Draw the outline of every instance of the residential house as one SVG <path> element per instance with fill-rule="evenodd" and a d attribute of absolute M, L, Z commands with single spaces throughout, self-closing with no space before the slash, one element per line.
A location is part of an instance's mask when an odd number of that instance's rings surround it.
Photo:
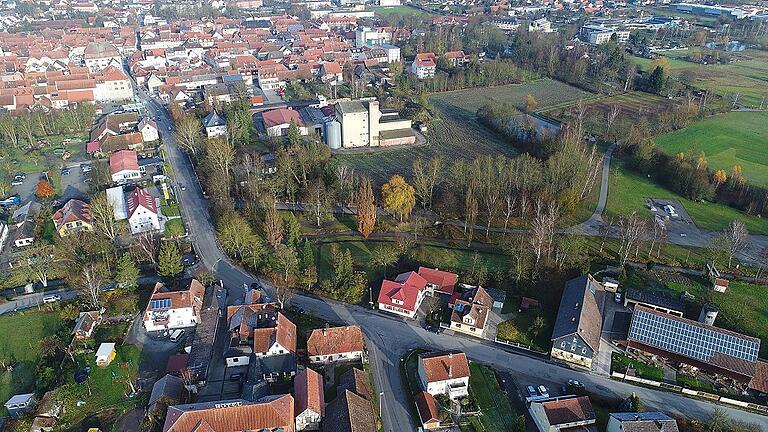
<path fill-rule="evenodd" d="M 325 62 L 321 67 L 321 74 L 320 74 L 322 81 L 331 84 L 339 84 L 343 82 L 343 75 L 341 66 L 336 62 Z"/>
<path fill-rule="evenodd" d="M 352 361 L 362 359 L 364 346 L 362 332 L 359 326 L 347 326 L 343 327 L 339 327 L 316 329 L 312 331 L 307 341 L 307 353 L 312 364 L 337 362 L 342 361 Z"/>
<path fill-rule="evenodd" d="M 103 70 L 110 66 L 116 66 L 122 68 L 122 58 L 118 49 L 114 44 L 107 42 L 90 42 L 85 48 L 83 52 L 83 58 L 85 65 L 90 73 L 98 72 Z"/>
<path fill-rule="evenodd" d="M 196 279 L 180 281 L 177 285 L 169 287 L 162 283 L 158 282 L 153 291 L 143 317 L 144 328 L 148 331 L 162 331 L 196 326 L 201 320 L 201 312 L 206 288 Z"/>
<path fill-rule="evenodd" d="M 474 287 L 456 296 L 458 298 L 452 298 L 452 308 L 450 328 L 455 331 L 466 334 L 482 338 L 486 336 L 486 326 L 493 304 L 493 300 L 483 287 Z"/>
<path fill-rule="evenodd" d="M 24 205 L 15 210 L 12 216 L 12 221 L 16 228 L 14 236 L 14 243 L 15 247 L 19 248 L 31 245 L 35 239 L 35 231 L 39 214 L 42 207 L 41 204 L 34 201 L 29 201 Z"/>
<path fill-rule="evenodd" d="M 306 368 L 298 373 L 294 379 L 295 415 L 295 419 L 296 431 L 311 430 L 319 430 L 321 421 L 325 413 L 324 388 L 324 381 L 323 376 L 310 368 Z"/>
<path fill-rule="evenodd" d="M 116 343 L 101 343 L 99 347 L 96 352 L 96 365 L 103 368 L 109 365 L 113 361 L 116 356 Z"/>
<path fill-rule="evenodd" d="M 426 287 L 429 293 L 433 295 L 438 294 L 442 294 L 453 295 L 458 279 L 458 275 L 454 273 L 444 271 L 420 266 L 417 273 L 427 281 Z"/>
<path fill-rule="evenodd" d="M 259 328 L 272 327 L 277 319 L 277 305 L 273 303 L 258 303 L 258 298 L 254 298 L 253 294 L 258 294 L 257 289 L 248 292 L 252 294 L 247 304 L 227 307 L 227 314 L 228 327 L 230 339 L 229 348 L 225 353 L 225 359 L 227 367 L 231 367 L 248 365 L 254 350 L 254 329 Z"/>
<path fill-rule="evenodd" d="M 372 393 L 371 386 L 368 374 L 364 371 L 356 367 L 353 367 L 342 374 L 339 379 L 338 392 L 342 392 L 344 390 L 349 390 L 362 397 L 368 400 L 371 400 Z"/>
<path fill-rule="evenodd" d="M 86 312 L 81 312 L 75 322 L 75 326 L 73 330 L 73 336 L 75 340 L 84 340 L 90 338 L 95 328 L 101 321 L 102 317 L 100 311 L 84 311 Z"/>
<path fill-rule="evenodd" d="M 383 280 L 378 298 L 378 308 L 385 311 L 408 318 L 414 318 L 422 302 L 426 292 L 426 287 L 427 281 L 416 272 L 412 272 L 402 273 L 397 276 L 394 281 Z"/>
<path fill-rule="evenodd" d="M 378 429 L 375 414 L 371 402 L 349 390 L 343 390 L 326 408 L 326 415 L 323 420 L 322 427 L 323 432 L 376 432 Z"/>
<path fill-rule="evenodd" d="M 415 402 L 420 421 L 424 430 L 432 430 L 439 429 L 441 426 L 439 415 L 436 402 L 433 396 L 429 393 L 425 391 L 422 391 L 415 395 Z"/>
<path fill-rule="evenodd" d="M 269 396 L 255 401 L 239 399 L 169 406 L 162 432 L 181 432 L 202 431 L 219 432 L 242 431 L 272 431 L 295 432 L 294 419 L 294 399 L 290 394 Z"/>
<path fill-rule="evenodd" d="M 157 125 L 155 121 L 148 117 L 144 117 L 138 124 L 138 131 L 141 132 L 144 142 L 150 142 L 155 141 L 159 139 L 159 131 Z"/>
<path fill-rule="evenodd" d="M 207 138 L 210 138 L 222 136 L 227 136 L 227 131 L 226 122 L 223 117 L 219 116 L 215 111 L 211 111 L 203 120 L 203 126 L 205 130 Z"/>
<path fill-rule="evenodd" d="M 451 51 L 444 53 L 443 57 L 444 57 L 448 64 L 452 67 L 462 67 L 469 63 L 470 59 L 468 55 L 467 55 L 462 51 Z"/>
<path fill-rule="evenodd" d="M 51 217 L 54 223 L 56 230 L 62 238 L 72 233 L 82 231 L 93 231 L 93 215 L 89 204 L 77 199 L 70 199 L 59 209 Z"/>
<path fill-rule="evenodd" d="M 433 78 L 435 75 L 437 63 L 436 58 L 434 53 L 418 53 L 415 58 L 411 66 L 411 72 L 419 79 Z"/>
<path fill-rule="evenodd" d="M 294 122 L 298 127 L 301 135 L 307 135 L 308 131 L 302 120 L 298 111 L 281 107 L 280 109 L 265 111 L 262 115 L 264 126 L 267 136 L 276 137 L 286 135 L 291 123 Z"/>
<path fill-rule="evenodd" d="M 455 351 L 425 353 L 419 354 L 418 363 L 418 375 L 423 389 L 427 392 L 434 396 L 442 394 L 448 396 L 453 399 L 466 396 L 468 395 L 470 373 L 469 364 L 466 356 L 463 352 Z"/>
<path fill-rule="evenodd" d="M 35 404 L 35 397 L 34 393 L 29 393 L 25 394 L 18 394 L 11 397 L 5 404 L 5 406 L 10 416 L 14 418 L 21 416 L 31 411 Z"/>
<path fill-rule="evenodd" d="M 158 207 L 156 198 L 152 196 L 140 187 L 136 187 L 133 191 L 128 194 L 126 200 L 126 206 L 130 231 L 134 235 L 146 232 L 157 231 L 161 230 Z"/>
<path fill-rule="evenodd" d="M 678 432 L 678 428 L 676 420 L 661 412 L 623 412 L 619 413 L 611 413 L 609 417 L 606 432 Z"/>
<path fill-rule="evenodd" d="M 148 404 L 148 413 L 155 415 L 164 415 L 169 405 L 174 405 L 181 402 L 185 392 L 184 381 L 179 377 L 171 374 L 167 374 L 153 384 Z"/>
<path fill-rule="evenodd" d="M 531 400 L 529 407 L 529 411 L 534 422 L 540 432 L 554 432 L 572 430 L 579 430 L 597 432 L 595 425 L 596 417 L 588 396 L 570 396 L 566 396 Z"/>
<path fill-rule="evenodd" d="M 109 158 L 109 164 L 112 181 L 118 184 L 124 184 L 135 181 L 141 178 L 142 174 L 138 162 L 137 152 L 133 150 L 120 150 L 111 154 Z"/>
<path fill-rule="evenodd" d="M 282 313 L 278 312 L 272 326 L 253 329 L 254 352 L 254 356 L 259 357 L 266 357 L 287 354 L 295 354 L 297 338 L 296 326 L 286 317 Z"/>
<path fill-rule="evenodd" d="M 601 332 L 603 319 L 600 305 L 603 300 L 604 292 L 602 285 L 589 274 L 566 281 L 551 339 L 552 343 L 551 357 L 557 359 L 581 366 L 591 368 L 593 359 L 599 351 Z"/>

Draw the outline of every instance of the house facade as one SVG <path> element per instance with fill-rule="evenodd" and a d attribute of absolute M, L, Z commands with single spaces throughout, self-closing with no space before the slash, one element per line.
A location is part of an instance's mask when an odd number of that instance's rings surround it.
<path fill-rule="evenodd" d="M 124 184 L 136 181 L 141 178 L 142 174 L 138 162 L 137 152 L 133 150 L 119 150 L 110 155 L 109 160 L 109 164 L 112 181 L 118 184 Z"/>
<path fill-rule="evenodd" d="M 161 229 L 156 199 L 139 186 L 127 195 L 126 200 L 126 207 L 128 215 L 128 220 L 131 233 L 134 235 L 146 232 L 157 231 Z"/>
<path fill-rule="evenodd" d="M 418 53 L 415 58 L 411 66 L 411 72 L 419 79 L 433 78 L 435 76 L 436 68 L 436 58 L 434 53 Z"/>
<path fill-rule="evenodd" d="M 295 419 L 296 431 L 311 430 L 319 430 L 322 419 L 325 413 L 324 386 L 324 381 L 323 376 L 310 368 L 306 368 L 298 373 L 294 379 L 295 415 Z"/>
<path fill-rule="evenodd" d="M 148 332 L 170 330 L 196 326 L 200 322 L 203 301 L 205 294 L 205 287 L 194 278 L 189 281 L 182 283 L 176 287 L 170 287 L 158 282 L 155 287 L 143 316 L 143 325 Z"/>
<path fill-rule="evenodd" d="M 155 141 L 159 139 L 159 131 L 157 125 L 155 121 L 145 116 L 138 125 L 138 129 L 141 133 L 144 141 L 147 142 Z"/>
<path fill-rule="evenodd" d="M 70 199 L 58 210 L 51 217 L 54 223 L 56 230 L 62 238 L 70 234 L 81 231 L 93 231 L 93 216 L 90 205 L 78 199 Z"/>
<path fill-rule="evenodd" d="M 297 338 L 296 327 L 290 320 L 281 313 L 278 312 L 273 327 L 257 328 L 253 330 L 253 353 L 255 357 L 267 357 L 288 354 L 295 354 Z"/>
<path fill-rule="evenodd" d="M 596 421 L 596 417 L 588 396 L 570 396 L 565 396 L 534 400 L 529 404 L 529 412 L 537 428 L 541 432 L 556 432 L 570 430 L 590 430 L 590 427 L 594 428 Z"/>
<path fill-rule="evenodd" d="M 207 138 L 212 138 L 227 135 L 227 129 L 225 120 L 214 111 L 206 116 L 203 120 L 203 126 L 205 130 Z"/>
<path fill-rule="evenodd" d="M 448 352 L 428 353 L 420 354 L 418 360 L 418 375 L 423 389 L 432 396 L 445 395 L 453 399 L 468 396 L 470 372 L 468 360 L 463 352 L 453 351 Z"/>
<path fill-rule="evenodd" d="M 324 364 L 333 362 L 354 361 L 362 359 L 364 347 L 362 332 L 359 326 L 348 326 L 344 327 L 338 327 L 318 329 L 312 331 L 307 341 L 307 353 L 312 364 Z"/>

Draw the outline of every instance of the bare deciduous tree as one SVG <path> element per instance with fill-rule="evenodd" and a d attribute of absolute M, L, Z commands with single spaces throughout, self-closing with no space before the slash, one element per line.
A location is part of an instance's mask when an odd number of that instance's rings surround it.
<path fill-rule="evenodd" d="M 443 169 L 443 162 L 442 158 L 434 157 L 426 164 L 420 159 L 415 160 L 413 164 L 414 184 L 415 193 L 422 205 L 423 209 L 431 208 L 435 188 L 439 183 Z"/>
<path fill-rule="evenodd" d="M 728 256 L 728 267 L 731 267 L 733 258 L 736 254 L 744 249 L 749 247 L 750 243 L 749 234 L 746 227 L 741 221 L 733 220 L 721 234 L 719 238 L 723 249 Z"/>
<path fill-rule="evenodd" d="M 632 212 L 629 216 L 623 217 L 619 219 L 618 227 L 620 231 L 620 240 L 621 244 L 619 250 L 619 254 L 622 265 L 626 264 L 633 249 L 636 248 L 642 237 L 646 231 L 646 221 L 639 217 L 636 212 Z"/>
<path fill-rule="evenodd" d="M 282 242 L 283 236 L 283 221 L 278 212 L 274 201 L 272 201 L 268 208 L 265 216 L 264 227 L 265 238 L 270 245 L 275 248 Z"/>
<path fill-rule="evenodd" d="M 145 232 L 137 236 L 133 237 L 133 249 L 139 260 L 151 263 L 152 266 L 156 268 L 158 263 L 157 258 L 159 251 L 160 243 L 158 238 L 149 232 Z"/>
<path fill-rule="evenodd" d="M 175 127 L 174 137 L 179 146 L 194 157 L 195 157 L 199 154 L 202 139 L 201 132 L 201 127 L 199 122 L 194 116 L 184 116 L 180 121 L 176 122 Z"/>
<path fill-rule="evenodd" d="M 101 192 L 91 201 L 91 210 L 93 215 L 94 223 L 96 230 L 111 241 L 114 241 L 116 237 L 123 233 L 123 227 L 125 226 L 115 219 L 114 214 L 114 207 L 110 202 L 105 192 Z"/>
<path fill-rule="evenodd" d="M 552 249 L 552 245 L 554 240 L 555 229 L 558 217 L 558 209 L 556 203 L 552 200 L 547 207 L 540 199 L 535 202 L 535 215 L 532 222 L 529 241 L 534 253 L 535 260 L 535 264 L 538 265 L 544 255 L 548 256 Z"/>
<path fill-rule="evenodd" d="M 89 305 L 95 309 L 100 308 L 100 296 L 102 291 L 101 288 L 105 280 L 103 267 L 98 263 L 89 263 L 83 267 L 80 280 L 80 285 L 78 290 L 80 294 Z"/>

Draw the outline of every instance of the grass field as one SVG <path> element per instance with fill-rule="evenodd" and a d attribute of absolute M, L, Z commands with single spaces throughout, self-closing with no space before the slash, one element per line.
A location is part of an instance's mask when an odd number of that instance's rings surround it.
<path fill-rule="evenodd" d="M 729 173 L 734 165 L 740 165 L 748 182 L 760 186 L 768 186 L 768 112 L 733 112 L 707 118 L 692 124 L 686 128 L 656 137 L 655 141 L 660 148 L 672 155 L 682 151 L 688 155 L 697 155 L 703 151 L 708 161 L 708 168 L 722 169 Z"/>
<path fill-rule="evenodd" d="M 509 143 L 497 134 L 480 124 L 476 118 L 476 110 L 492 100 L 505 101 L 521 108 L 527 95 L 533 95 L 540 109 L 574 101 L 580 98 L 590 99 L 593 95 L 563 83 L 548 79 L 542 79 L 523 84 L 488 88 L 478 88 L 434 94 L 429 97 L 430 102 L 438 109 L 440 119 L 433 122 L 427 135 L 427 144 L 408 148 L 386 149 L 371 153 L 343 154 L 336 156 L 340 162 L 369 175 L 379 184 L 384 183 L 391 175 L 400 174 L 409 179 L 412 168 L 412 161 L 419 158 L 428 159 L 437 155 L 442 156 L 448 164 L 459 158 L 469 160 L 484 154 L 504 154 L 512 156 L 519 154 Z"/>
<path fill-rule="evenodd" d="M 746 226 L 751 234 L 768 234 L 768 219 L 749 216 L 738 210 L 721 204 L 711 203 L 705 203 L 688 200 L 672 192 L 657 184 L 651 179 L 636 174 L 623 167 L 620 162 L 612 164 L 609 182 L 609 190 L 605 218 L 620 215 L 627 215 L 634 211 L 641 215 L 648 215 L 648 211 L 645 205 L 645 198 L 675 199 L 681 201 L 699 229 L 717 231 L 722 230 L 733 220 L 741 220 Z"/>
<path fill-rule="evenodd" d="M 58 313 L 38 312 L 27 312 L 5 315 L 0 318 L 0 332 L 3 336 L 0 340 L 0 353 L 7 362 L 11 357 L 16 360 L 16 365 L 11 372 L 4 370 L 0 375 L 0 400 L 5 401 L 15 394 L 34 391 L 35 375 L 35 369 L 40 353 L 40 341 L 43 337 L 56 334 L 61 328 L 62 323 Z"/>
<path fill-rule="evenodd" d="M 425 16 L 431 16 L 436 15 L 426 11 L 406 5 L 401 5 L 399 6 L 377 6 L 371 7 L 375 14 L 382 16 L 386 18 L 392 15 L 397 14 L 403 16 L 408 15 Z"/>
<path fill-rule="evenodd" d="M 710 90 L 722 96 L 730 96 L 737 93 L 741 95 L 739 103 L 752 107 L 758 107 L 768 94 L 768 53 L 755 50 L 746 50 L 740 53 L 732 54 L 739 60 L 734 63 L 709 65 L 690 62 L 683 59 L 691 53 L 683 51 L 659 52 L 669 58 L 669 72 L 673 78 L 682 76 L 693 85 L 700 88 Z M 632 57 L 633 61 L 643 69 L 648 69 L 652 61 L 647 59 Z"/>
<path fill-rule="evenodd" d="M 520 416 L 513 410 L 509 400 L 504 394 L 492 369 L 474 363 L 470 363 L 470 390 L 477 402 L 481 415 L 476 421 L 481 424 L 481 428 L 475 427 L 476 431 L 505 431 L 524 430 L 517 427 L 520 423 Z"/>

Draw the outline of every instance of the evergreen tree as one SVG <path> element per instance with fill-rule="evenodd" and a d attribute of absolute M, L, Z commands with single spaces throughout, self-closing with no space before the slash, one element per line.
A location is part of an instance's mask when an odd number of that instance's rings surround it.
<path fill-rule="evenodd" d="M 122 288 L 126 290 L 135 290 L 138 286 L 139 271 L 132 258 L 129 253 L 124 253 L 118 260 L 115 277 L 115 282 Z"/>
<path fill-rule="evenodd" d="M 175 242 L 166 242 L 161 245 L 159 256 L 158 273 L 161 277 L 168 278 L 174 278 L 181 274 L 184 269 L 182 261 L 182 257 L 178 247 Z"/>
<path fill-rule="evenodd" d="M 666 81 L 665 76 L 664 70 L 662 66 L 657 66 L 653 71 L 648 78 L 647 83 L 647 91 L 658 94 L 662 92 Z"/>
<path fill-rule="evenodd" d="M 284 236 L 285 244 L 292 248 L 297 248 L 299 244 L 301 236 L 301 225 L 300 223 L 293 213 L 288 213 L 284 224 L 284 228 L 285 234 Z"/>

